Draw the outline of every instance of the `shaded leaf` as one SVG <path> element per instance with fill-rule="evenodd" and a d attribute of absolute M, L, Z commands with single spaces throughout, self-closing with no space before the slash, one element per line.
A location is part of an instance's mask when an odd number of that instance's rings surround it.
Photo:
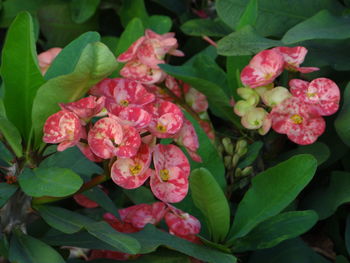
<path fill-rule="evenodd" d="M 252 165 L 257 158 L 263 146 L 263 142 L 259 141 L 257 141 L 249 145 L 248 146 L 248 150 L 242 161 L 239 162 L 238 167 L 242 169 L 250 165 Z"/>
<path fill-rule="evenodd" d="M 236 27 L 236 30 L 238 30 L 242 28 L 247 25 L 250 25 L 254 27 L 255 24 L 258 16 L 258 0 L 249 0 L 249 2 L 246 7 L 239 20 Z"/>
<path fill-rule="evenodd" d="M 348 125 L 350 121 L 350 83 L 348 83 L 345 89 L 343 96 L 344 100 L 340 112 L 337 117 L 334 123 L 337 132 L 339 136 L 346 145 L 350 147 L 350 125 Z"/>
<path fill-rule="evenodd" d="M 0 206 L 1 208 L 16 191 L 19 188 L 15 185 L 4 183 L 0 183 Z"/>
<path fill-rule="evenodd" d="M 75 23 L 81 23 L 85 22 L 94 15 L 100 3 L 100 0 L 72 0 L 70 4 L 72 18 Z"/>
<path fill-rule="evenodd" d="M 223 37 L 227 35 L 233 31 L 224 23 L 221 20 L 217 19 L 213 20 L 209 19 L 193 19 L 185 22 L 180 28 L 185 34 L 192 36 L 201 36 L 206 35 L 204 36 L 219 37 Z"/>
<path fill-rule="evenodd" d="M 22 157 L 23 153 L 22 152 L 22 144 L 21 146 L 22 139 L 20 134 L 17 128 L 8 120 L 4 117 L 0 116 L 0 132 L 2 136 L 3 136 L 7 143 L 11 148 L 16 155 L 18 157 Z"/>

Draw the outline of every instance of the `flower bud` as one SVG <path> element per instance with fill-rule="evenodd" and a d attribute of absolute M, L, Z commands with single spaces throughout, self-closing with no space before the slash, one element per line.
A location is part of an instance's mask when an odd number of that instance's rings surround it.
<path fill-rule="evenodd" d="M 259 103 L 259 96 L 254 90 L 254 89 L 246 87 L 242 87 L 237 89 L 237 93 L 245 100 L 247 100 L 253 98 L 253 99 L 257 105 L 258 101 Z"/>
<path fill-rule="evenodd" d="M 242 100 L 240 100 L 235 104 L 234 109 L 235 114 L 236 114 L 241 117 L 243 117 L 246 113 L 252 109 L 254 109 L 255 105 L 253 105 L 246 101 Z"/>
<path fill-rule="evenodd" d="M 240 156 L 237 154 L 235 154 L 232 158 L 232 166 L 235 167 L 236 167 L 240 159 Z"/>
<path fill-rule="evenodd" d="M 230 138 L 226 137 L 222 139 L 222 143 L 225 150 L 227 154 L 232 155 L 233 155 L 233 149 L 234 147 L 232 143 Z"/>
<path fill-rule="evenodd" d="M 242 176 L 247 176 L 251 174 L 252 174 L 253 170 L 253 167 L 251 166 L 247 166 L 249 167 L 245 167 L 242 171 Z"/>
<path fill-rule="evenodd" d="M 264 120 L 268 114 L 263 108 L 259 107 L 258 108 L 254 108 L 249 111 L 242 117 L 241 122 L 244 127 L 248 129 L 258 129 L 261 127 L 262 127 Z"/>
<path fill-rule="evenodd" d="M 273 89 L 274 85 L 273 83 L 268 84 L 270 85 L 262 86 L 258 87 L 254 89 L 258 94 L 260 96 L 262 96 L 265 92 L 270 90 Z"/>
<path fill-rule="evenodd" d="M 247 148 L 247 144 L 248 145 L 246 140 L 242 139 L 241 139 L 237 141 L 235 151 L 236 152 L 240 151 L 240 149 Z"/>
<path fill-rule="evenodd" d="M 239 168 L 238 167 L 235 171 L 235 175 L 233 175 L 237 178 L 242 176 L 242 170 Z"/>
<path fill-rule="evenodd" d="M 271 119 L 270 118 L 268 114 L 267 117 L 264 119 L 262 127 L 259 128 L 258 131 L 260 135 L 264 135 L 267 134 L 271 127 L 272 123 Z"/>
<path fill-rule="evenodd" d="M 228 155 L 224 157 L 224 164 L 225 166 L 228 170 L 232 168 L 231 160 L 231 156 Z"/>
<path fill-rule="evenodd" d="M 279 104 L 285 100 L 286 99 L 292 96 L 290 92 L 285 88 L 280 86 L 278 87 L 277 87 L 265 92 L 262 96 L 262 99 L 264 103 L 268 106 L 273 107 Z"/>

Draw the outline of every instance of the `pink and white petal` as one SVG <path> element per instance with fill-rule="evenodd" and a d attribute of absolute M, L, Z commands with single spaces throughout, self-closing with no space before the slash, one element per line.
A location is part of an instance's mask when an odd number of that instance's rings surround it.
<path fill-rule="evenodd" d="M 94 154 L 91 150 L 88 144 L 82 142 L 78 142 L 77 145 L 77 146 L 81 152 L 85 155 L 85 157 L 91 161 L 96 162 L 102 162 L 103 160 Z"/>
<path fill-rule="evenodd" d="M 179 214 L 170 211 L 166 213 L 165 217 L 165 221 L 169 228 L 169 229 L 173 234 L 181 236 L 194 235 L 199 234 L 201 227 L 199 220 L 192 216 L 187 213 L 182 212 Z"/>
<path fill-rule="evenodd" d="M 309 82 L 299 79 L 293 79 L 289 81 L 290 91 L 291 92 L 293 96 L 300 97 L 304 97 L 306 92 L 307 92 L 307 87 L 308 89 Z"/>
<path fill-rule="evenodd" d="M 162 70 L 158 69 L 153 69 L 137 60 L 133 60 L 129 62 L 121 69 L 120 74 L 121 75 L 126 78 L 132 79 L 140 82 L 144 84 L 152 84 L 160 82 L 164 80 L 166 76 L 166 75 Z"/>
<path fill-rule="evenodd" d="M 166 213 L 168 210 L 168 208 L 166 204 L 162 202 L 156 202 L 152 204 L 152 214 L 156 222 L 157 223 L 161 221 L 164 217 Z"/>
<path fill-rule="evenodd" d="M 93 201 L 85 196 L 86 195 L 80 194 L 75 194 L 73 197 L 74 200 L 81 206 L 87 208 L 95 208 L 99 206 L 99 204 L 94 201 Z"/>
<path fill-rule="evenodd" d="M 127 108 L 123 108 L 119 113 L 118 116 L 121 120 L 121 123 L 124 125 L 134 126 L 137 129 L 141 129 L 145 128 L 150 124 L 151 120 L 151 116 L 148 112 L 143 109 L 139 107 L 125 107 Z"/>
<path fill-rule="evenodd" d="M 176 134 L 175 138 L 175 142 L 179 144 L 184 146 L 187 150 L 189 150 L 193 152 L 196 152 L 199 147 L 199 144 L 198 137 L 194 128 L 192 124 L 189 120 L 185 119 L 182 127 L 180 131 Z"/>
<path fill-rule="evenodd" d="M 139 133 L 136 128 L 135 128 L 131 126 L 123 126 L 123 133 L 124 135 L 122 140 L 120 144 L 118 145 L 115 153 L 117 157 L 124 158 L 129 158 L 135 156 L 137 153 L 141 144 L 141 138 Z"/>
<path fill-rule="evenodd" d="M 318 67 L 297 67 L 296 70 L 302 73 L 305 73 L 303 74 L 309 73 L 320 70 Z"/>
<path fill-rule="evenodd" d="M 131 60 L 135 57 L 137 53 L 139 48 L 142 44 L 146 38 L 143 36 L 137 40 L 123 53 L 117 58 L 117 61 L 122 62 L 127 62 Z"/>
<path fill-rule="evenodd" d="M 296 46 L 298 47 L 277 47 L 272 50 L 276 50 L 281 53 L 283 57 L 286 64 L 286 68 L 288 68 L 288 65 L 290 65 L 294 67 L 298 67 L 301 63 L 302 64 L 308 51 L 307 50 L 306 48 L 301 46 Z"/>
<path fill-rule="evenodd" d="M 293 126 L 289 131 L 287 135 L 290 140 L 300 145 L 308 145 L 314 143 L 320 135 L 324 132 L 325 128 L 325 122 L 323 118 L 322 117 L 318 117 L 308 120 L 305 124 L 301 125 L 293 125 Z"/>

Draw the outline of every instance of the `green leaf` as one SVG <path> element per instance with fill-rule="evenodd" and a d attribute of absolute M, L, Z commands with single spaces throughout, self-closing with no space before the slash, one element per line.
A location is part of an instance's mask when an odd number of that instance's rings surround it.
<path fill-rule="evenodd" d="M 103 190 L 98 187 L 94 187 L 82 193 L 84 195 L 89 199 L 94 201 L 99 204 L 102 208 L 116 216 L 118 218 L 119 218 L 119 214 L 117 210 L 117 208 L 113 202 L 109 197 Z"/>
<path fill-rule="evenodd" d="M 37 62 L 33 29 L 33 23 L 29 13 L 22 11 L 16 18 L 8 30 L 4 46 L 2 52 L 1 76 L 5 87 L 4 103 L 8 120 L 14 124 L 27 141 L 32 126 L 31 119 L 31 112 L 35 95 L 38 89 L 44 82 L 43 78 L 39 69 Z"/>
<path fill-rule="evenodd" d="M 152 203 L 156 202 L 156 199 L 155 199 L 153 194 L 150 189 L 144 186 L 142 186 L 135 189 L 123 189 L 124 194 L 135 204 L 148 203 Z"/>
<path fill-rule="evenodd" d="M 74 193 L 82 186 L 83 182 L 79 175 L 78 175 L 69 169 L 54 167 L 48 168 L 37 168 L 33 170 L 26 168 L 19 177 L 19 183 L 22 189 L 27 195 L 35 197 L 47 196 L 60 197 L 66 196 L 70 195 Z"/>
<path fill-rule="evenodd" d="M 83 23 L 85 22 L 94 15 L 100 3 L 100 0 L 73 0 L 70 2 L 71 12 L 72 18 L 75 23 Z"/>
<path fill-rule="evenodd" d="M 148 27 L 153 31 L 159 34 L 164 34 L 170 31 L 170 30 L 172 26 L 172 21 L 170 17 L 161 15 L 152 15 L 154 16 L 150 16 L 148 20 Z"/>
<path fill-rule="evenodd" d="M 69 148 L 62 152 L 57 152 L 44 159 L 40 164 L 40 168 L 48 168 L 52 167 L 67 168 L 80 175 L 86 180 L 90 180 L 91 176 L 95 174 L 103 174 L 103 169 L 99 165 L 91 161 L 85 157 L 77 147 Z"/>
<path fill-rule="evenodd" d="M 119 40 L 119 38 L 112 36 L 104 36 L 101 38 L 101 42 L 105 44 L 112 52 L 114 54 L 115 54 Z"/>
<path fill-rule="evenodd" d="M 184 33 L 191 36 L 198 36 L 200 37 L 204 35 L 206 36 L 215 37 L 223 37 L 227 35 L 233 31 L 224 23 L 219 19 L 193 19 L 185 22 L 180 28 L 182 31 Z"/>
<path fill-rule="evenodd" d="M 45 75 L 45 79 L 48 80 L 61 75 L 65 75 L 73 72 L 85 47 L 90 43 L 98 42 L 100 39 L 100 35 L 96 32 L 86 32 L 70 43 L 60 52 L 51 65 L 47 71 Z"/>
<path fill-rule="evenodd" d="M 250 0 L 246 7 L 237 24 L 236 29 L 237 30 L 239 30 L 245 26 L 248 25 L 254 26 L 256 22 L 258 15 L 258 0 Z"/>
<path fill-rule="evenodd" d="M 44 205 L 46 206 L 36 206 L 34 207 L 39 213 L 42 218 L 52 227 L 64 233 L 70 234 L 75 233 L 79 231 L 83 228 L 85 224 L 88 224 L 94 222 L 92 219 L 66 209 L 59 207 Z"/>
<path fill-rule="evenodd" d="M 313 1 L 305 0 L 295 0 L 291 1 L 277 0 L 258 0 L 258 16 L 255 25 L 258 33 L 263 36 L 281 36 L 290 28 L 306 19 L 307 19 L 323 9 L 327 9 L 333 13 L 339 14 L 342 12 L 343 8 L 339 2 L 331 0 L 317 0 Z M 247 0 L 216 0 L 216 9 L 219 17 L 233 29 L 236 28 L 238 23 L 250 2 Z"/>
<path fill-rule="evenodd" d="M 198 207 L 205 217 L 213 240 L 215 242 L 223 241 L 228 233 L 230 224 L 230 209 L 224 193 L 214 178 L 208 170 L 204 168 L 199 168 L 192 171 L 190 178 L 190 186 L 193 200 L 196 206 Z"/>
<path fill-rule="evenodd" d="M 345 237 L 345 243 L 348 254 L 350 254 L 350 215 L 348 215 L 346 221 Z"/>
<path fill-rule="evenodd" d="M 239 162 L 238 167 L 242 169 L 250 165 L 252 165 L 257 158 L 263 146 L 263 142 L 259 141 L 257 141 L 249 145 L 248 146 L 248 150 L 242 161 Z"/>
<path fill-rule="evenodd" d="M 314 226 L 318 219 L 318 215 L 314 211 L 310 210 L 308 211 L 295 211 L 283 213 L 279 214 L 268 219 L 262 222 L 258 225 L 245 237 L 234 240 L 233 244 L 232 244 L 234 252 L 238 253 L 250 250 L 255 250 L 268 248 L 273 247 L 285 240 L 289 239 L 294 238 L 304 233 Z"/>
<path fill-rule="evenodd" d="M 348 259 L 344 256 L 340 255 L 339 254 L 336 258 L 336 259 L 335 263 L 349 263 Z"/>
<path fill-rule="evenodd" d="M 288 30 L 284 36 L 283 35 L 282 41 L 287 44 L 290 44 L 313 39 L 345 39 L 350 38 L 350 31 L 348 30 L 350 26 L 350 19 L 347 17 L 338 17 L 334 16 L 327 10 L 323 10 L 301 23 Z"/>
<path fill-rule="evenodd" d="M 99 42 L 88 44 L 84 49 L 74 71 L 70 74 L 56 77 L 49 80 L 43 85 L 40 87 L 34 100 L 34 104 L 32 114 L 33 124 L 37 146 L 41 142 L 43 125 L 49 116 L 60 110 L 58 103 L 65 103 L 72 102 L 82 97 L 88 90 L 92 86 L 110 74 L 118 65 L 114 56 L 105 45 Z"/>
<path fill-rule="evenodd" d="M 308 193 L 303 199 L 301 205 L 302 208 L 310 209 L 314 210 L 318 213 L 320 220 L 322 220 L 332 215 L 336 210 L 339 206 L 345 203 L 350 202 L 350 173 L 336 171 L 331 173 L 330 183 L 328 187 L 320 187 Z"/>
<path fill-rule="evenodd" d="M 17 128 L 8 120 L 4 117 L 0 115 L 0 132 L 17 157 L 21 157 L 23 156 L 22 149 L 22 144 L 21 146 L 22 139 L 20 134 Z"/>
<path fill-rule="evenodd" d="M 115 231 L 110 225 L 105 222 L 98 222 L 85 225 L 86 230 L 92 235 L 106 243 L 118 249 L 118 251 L 131 254 L 135 254 L 139 253 L 140 245 L 138 241 L 134 238 L 125 234 Z"/>
<path fill-rule="evenodd" d="M 24 234 L 17 230 L 13 234 L 10 242 L 9 259 L 11 262 L 22 263 L 65 263 L 61 255 L 55 250 L 41 241 L 29 236 Z"/>
<path fill-rule="evenodd" d="M 283 45 L 281 41 L 273 40 L 260 36 L 249 24 L 238 31 L 232 33 L 218 41 L 218 49 L 217 47 L 218 54 L 225 56 L 235 56 L 252 55 L 269 48 Z"/>
<path fill-rule="evenodd" d="M 252 186 L 245 194 L 237 209 L 232 228 L 230 232 L 230 239 L 242 237 L 249 233 L 256 225 L 270 217 L 279 213 L 293 201 L 300 192 L 311 180 L 316 170 L 317 162 L 315 158 L 310 155 L 297 155 L 261 173 L 252 179 Z"/>
<path fill-rule="evenodd" d="M 341 110 L 336 119 L 334 124 L 337 132 L 339 136 L 346 145 L 350 147 L 350 126 L 348 125 L 350 120 L 350 83 L 348 83 L 345 89 L 343 96 L 344 99 L 343 104 Z"/>
<path fill-rule="evenodd" d="M 121 7 L 118 11 L 122 24 L 125 27 L 135 18 L 139 19 L 141 23 L 143 23 L 146 27 L 148 20 L 148 14 L 145 5 L 144 0 L 130 0 L 126 1 L 123 1 L 123 3 Z"/>
<path fill-rule="evenodd" d="M 273 248 L 263 250 L 255 252 L 249 259 L 248 263 L 262 263 L 260 262 L 269 263 L 304 263 L 331 263 L 320 255 L 314 251 L 311 247 L 306 244 L 300 239 L 297 239 L 293 239 L 285 241 Z"/>
<path fill-rule="evenodd" d="M 0 206 L 1 208 L 16 191 L 19 188 L 15 185 L 4 183 L 0 183 Z"/>

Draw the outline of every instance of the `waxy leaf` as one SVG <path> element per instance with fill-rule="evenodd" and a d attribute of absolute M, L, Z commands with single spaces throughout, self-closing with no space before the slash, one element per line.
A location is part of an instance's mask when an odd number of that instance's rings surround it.
<path fill-rule="evenodd" d="M 242 200 L 239 204 L 234 218 L 234 222 L 230 232 L 229 240 L 245 236 L 247 234 L 257 225 L 268 218 L 277 214 L 290 204 L 307 184 L 310 182 L 317 168 L 317 162 L 315 158 L 310 155 L 297 155 L 265 171 L 252 178 L 252 187 L 247 191 Z"/>
<path fill-rule="evenodd" d="M 227 35 L 233 31 L 224 23 L 221 20 L 217 19 L 213 20 L 209 19 L 193 19 L 187 21 L 180 27 L 183 32 L 188 35 L 193 36 L 202 36 L 219 37 L 223 37 Z"/>
<path fill-rule="evenodd" d="M 41 167 L 33 169 L 33 170 L 26 168 L 19 177 L 19 183 L 22 189 L 27 195 L 35 197 L 50 196 L 57 197 L 61 197 L 70 195 L 76 192 L 82 186 L 83 182 L 79 175 L 78 175 L 71 170 L 70 169 L 54 167 L 46 168 L 40 168 Z"/>
<path fill-rule="evenodd" d="M 0 115 L 0 132 L 17 157 L 22 157 L 23 153 L 22 152 L 22 144 L 21 146 L 22 139 L 20 134 L 17 128 L 6 118 Z"/>
<path fill-rule="evenodd" d="M 4 103 L 8 120 L 12 122 L 18 129 L 24 138 L 28 140 L 30 131 L 32 126 L 32 121 L 31 114 L 34 98 L 38 89 L 44 82 L 44 80 L 38 67 L 32 18 L 28 12 L 22 12 L 15 19 L 8 30 L 4 46 L 2 52 L 2 62 L 0 70 L 5 89 Z"/>
<path fill-rule="evenodd" d="M 214 242 L 218 242 L 224 240 L 229 230 L 230 222 L 230 208 L 224 193 L 214 178 L 208 170 L 204 168 L 200 168 L 192 171 L 190 178 L 190 185 L 192 196 L 194 203 L 204 215 L 208 225 L 210 233 Z"/>
<path fill-rule="evenodd" d="M 79 24 L 79 23 L 83 23 L 85 22 L 94 15 L 100 3 L 100 0 L 72 0 L 70 4 L 71 9 L 71 13 L 73 21 Z"/>
<path fill-rule="evenodd" d="M 348 83 L 345 89 L 343 96 L 344 99 L 343 104 L 335 122 L 335 127 L 337 132 L 339 136 L 346 145 L 350 147 L 350 124 L 349 126 L 350 118 L 350 83 Z"/>
<path fill-rule="evenodd" d="M 0 183 L 0 206 L 1 208 L 16 191 L 19 188 L 15 185 L 4 183 Z"/>
<path fill-rule="evenodd" d="M 22 263 L 65 263 L 61 255 L 54 249 L 43 242 L 28 235 L 24 234 L 18 230 L 16 230 L 11 237 L 9 255 L 9 259 L 11 262 Z"/>
<path fill-rule="evenodd" d="M 246 7 L 237 24 L 236 29 L 237 30 L 241 29 L 242 28 L 247 25 L 249 25 L 254 26 L 256 22 L 258 15 L 258 0 L 250 0 Z"/>
<path fill-rule="evenodd" d="M 285 240 L 288 239 L 294 238 L 304 233 L 308 230 L 315 225 L 318 219 L 318 215 L 314 211 L 311 210 L 307 211 L 295 211 L 282 213 L 272 217 L 262 222 L 258 225 L 245 237 L 234 240 L 233 244 L 231 244 L 234 252 L 245 252 L 243 251 L 262 249 L 273 247 Z"/>

